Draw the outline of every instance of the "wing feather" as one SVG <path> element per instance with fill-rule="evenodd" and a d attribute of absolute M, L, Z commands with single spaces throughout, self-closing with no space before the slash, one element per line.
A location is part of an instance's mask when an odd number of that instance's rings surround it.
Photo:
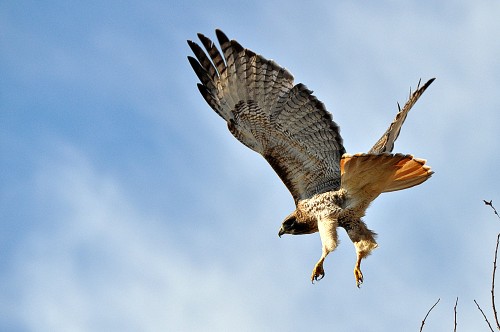
<path fill-rule="evenodd" d="M 410 95 L 408 100 L 402 110 L 398 103 L 398 112 L 395 118 L 387 130 L 382 136 L 375 144 L 368 153 L 381 153 L 392 152 L 395 142 L 399 135 L 402 126 L 408 114 L 411 109 L 415 104 L 420 97 L 431 84 L 436 78 L 432 78 L 425 83 L 421 88 L 419 80 L 416 91 L 412 93 L 410 89 Z"/>
<path fill-rule="evenodd" d="M 187 41 L 196 58 L 188 57 L 189 61 L 201 83 L 197 85 L 202 95 L 211 108 L 227 121 L 229 130 L 240 142 L 262 155 L 270 164 L 290 191 L 296 202 L 327 190 L 337 190 L 340 186 L 340 158 L 345 152 L 338 126 L 320 101 L 302 84 L 294 85 L 292 75 L 284 68 L 260 55 L 242 47 L 238 42 L 231 40 L 220 30 L 216 30 L 216 35 L 221 47 L 222 55 L 210 39 L 201 34 L 198 35 L 207 53 L 193 41 Z"/>

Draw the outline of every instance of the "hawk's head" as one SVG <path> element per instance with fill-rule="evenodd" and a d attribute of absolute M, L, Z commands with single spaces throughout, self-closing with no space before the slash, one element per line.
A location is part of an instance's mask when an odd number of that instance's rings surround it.
<path fill-rule="evenodd" d="M 305 234 L 310 234 L 318 231 L 317 222 L 315 219 L 305 215 L 296 209 L 293 213 L 286 217 L 282 224 L 278 234 L 280 238 L 284 234 L 300 235 Z"/>

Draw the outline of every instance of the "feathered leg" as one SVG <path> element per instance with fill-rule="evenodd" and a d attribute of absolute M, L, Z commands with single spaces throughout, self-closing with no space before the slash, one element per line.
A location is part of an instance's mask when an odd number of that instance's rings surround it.
<path fill-rule="evenodd" d="M 360 219 L 346 225 L 342 225 L 346 230 L 348 234 L 356 249 L 357 258 L 356 263 L 354 269 L 354 274 L 356 282 L 358 289 L 363 282 L 363 275 L 360 268 L 361 260 L 366 257 L 370 254 L 372 250 L 378 247 L 378 245 L 375 240 L 376 233 L 367 228 L 366 224 Z"/>
<path fill-rule="evenodd" d="M 318 228 L 320 236 L 322 243 L 322 255 L 313 270 L 311 277 L 312 282 L 321 280 L 325 276 L 323 265 L 324 260 L 328 254 L 336 249 L 338 241 L 337 233 L 336 229 L 338 225 L 337 220 L 325 219 L 318 220 Z"/>

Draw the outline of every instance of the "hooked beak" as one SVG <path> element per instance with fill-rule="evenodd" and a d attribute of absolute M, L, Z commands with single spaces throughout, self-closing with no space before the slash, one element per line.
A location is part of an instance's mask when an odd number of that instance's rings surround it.
<path fill-rule="evenodd" d="M 292 225 L 296 222 L 295 211 L 285 218 L 285 219 L 282 223 L 280 229 L 278 233 L 278 235 L 281 239 L 281 236 L 284 234 L 288 234 L 287 229 L 291 229 Z"/>

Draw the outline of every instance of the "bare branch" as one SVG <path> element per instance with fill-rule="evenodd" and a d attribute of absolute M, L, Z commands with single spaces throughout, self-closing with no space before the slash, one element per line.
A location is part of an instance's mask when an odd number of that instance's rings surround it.
<path fill-rule="evenodd" d="M 424 331 L 423 330 L 424 325 L 427 318 L 430 313 L 439 302 L 440 300 L 440 298 L 438 298 L 438 299 L 434 305 L 429 309 L 423 320 L 421 325 L 420 332 Z"/>
<path fill-rule="evenodd" d="M 485 200 L 483 200 L 484 203 L 492 208 L 494 212 L 500 220 L 500 216 L 499 214 L 493 205 L 492 200 L 489 201 L 489 202 Z"/>
<path fill-rule="evenodd" d="M 500 324 L 498 320 L 497 309 L 496 311 L 495 300 L 495 296 L 494 292 L 495 286 L 495 280 L 497 264 L 497 260 L 498 250 L 500 238 L 500 232 L 497 237 L 496 246 L 493 265 L 492 281 L 491 292 L 492 307 L 496 324 L 498 329 L 500 330 Z"/>
<path fill-rule="evenodd" d="M 456 301 L 454 307 L 454 332 L 456 332 L 457 324 L 457 310 L 458 298 L 457 296 Z"/>
<path fill-rule="evenodd" d="M 475 299 L 474 300 L 474 301 L 477 307 L 483 316 L 489 327 L 491 332 L 494 332 L 493 327 L 492 329 L 491 325 L 483 311 Z"/>

